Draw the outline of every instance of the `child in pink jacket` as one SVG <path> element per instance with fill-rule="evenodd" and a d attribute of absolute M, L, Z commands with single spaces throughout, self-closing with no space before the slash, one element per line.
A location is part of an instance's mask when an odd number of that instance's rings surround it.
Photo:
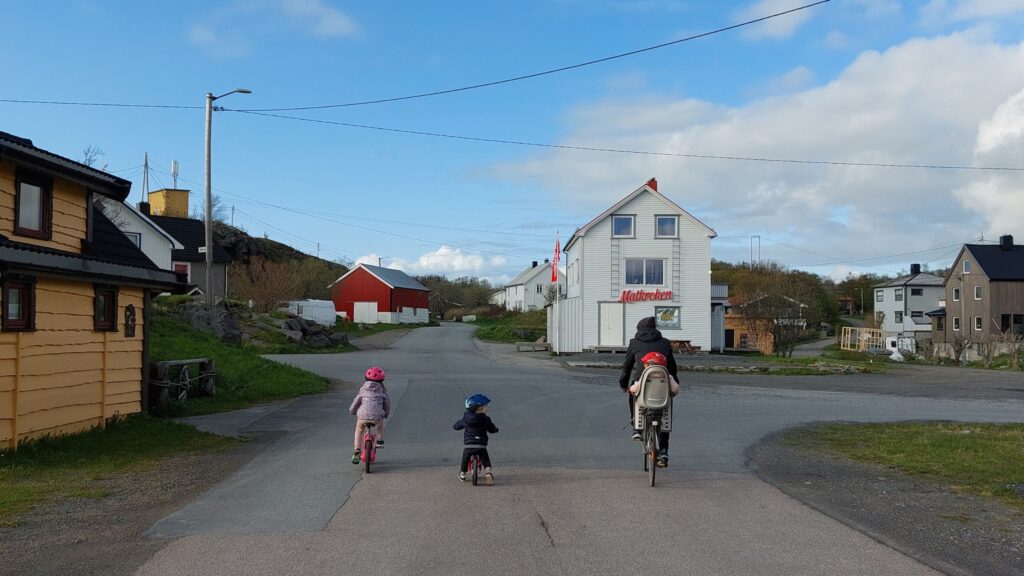
<path fill-rule="evenodd" d="M 385 373 L 381 368 L 376 366 L 368 369 L 365 373 L 365 381 L 353 401 L 349 409 L 350 413 L 357 416 L 357 420 L 354 433 L 354 450 L 351 462 L 357 465 L 360 461 L 362 437 L 367 423 L 373 423 L 377 430 L 376 447 L 383 446 L 383 421 L 389 416 L 390 404 L 388 393 L 384 386 Z"/>

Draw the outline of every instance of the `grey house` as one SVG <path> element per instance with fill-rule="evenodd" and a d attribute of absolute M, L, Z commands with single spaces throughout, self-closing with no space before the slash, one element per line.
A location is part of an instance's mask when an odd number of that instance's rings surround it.
<path fill-rule="evenodd" d="M 205 291 L 206 253 L 199 249 L 205 245 L 205 227 L 202 221 L 188 218 L 148 215 L 148 218 L 178 241 L 184 248 L 172 250 L 172 264 L 174 272 L 187 274 L 188 284 L 198 287 L 201 291 Z M 213 255 L 213 289 L 215 302 L 227 298 L 228 283 L 227 278 L 227 267 L 233 260 L 226 250 L 214 240 Z"/>

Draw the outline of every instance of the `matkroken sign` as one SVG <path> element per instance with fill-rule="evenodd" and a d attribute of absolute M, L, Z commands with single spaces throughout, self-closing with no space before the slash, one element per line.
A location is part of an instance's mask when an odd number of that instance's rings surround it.
<path fill-rule="evenodd" d="M 672 300 L 673 294 L 672 290 L 664 291 L 659 289 L 654 291 L 634 290 L 623 290 L 620 295 L 619 301 L 623 303 L 649 301 L 657 301 Z"/>

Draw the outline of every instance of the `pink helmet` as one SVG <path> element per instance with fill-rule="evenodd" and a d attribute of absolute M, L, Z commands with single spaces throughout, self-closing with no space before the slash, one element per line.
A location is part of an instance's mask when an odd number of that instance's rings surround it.
<path fill-rule="evenodd" d="M 368 369 L 365 373 L 365 378 L 368 380 L 380 382 L 384 381 L 385 377 L 385 374 L 382 368 L 375 366 Z"/>

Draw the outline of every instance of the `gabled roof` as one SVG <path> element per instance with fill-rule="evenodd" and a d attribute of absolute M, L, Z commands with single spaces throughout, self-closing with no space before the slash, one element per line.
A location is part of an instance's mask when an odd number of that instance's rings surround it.
<path fill-rule="evenodd" d="M 991 281 L 1024 281 L 1024 246 L 1018 245 L 1012 245 L 1008 250 L 999 245 L 991 245 L 967 244 L 963 247 L 972 254 L 976 262 Z M 955 270 L 951 274 L 956 274 Z"/>
<path fill-rule="evenodd" d="M 925 272 L 923 273 L 911 274 L 902 276 L 892 280 L 880 283 L 874 284 L 872 288 L 914 286 L 935 286 L 942 287 L 945 283 L 945 279 L 936 275 Z"/>
<path fill-rule="evenodd" d="M 92 240 L 83 242 L 83 252 L 101 259 L 122 264 L 147 268 L 158 268 L 134 243 L 130 241 L 104 213 L 94 205 L 91 207 L 93 223 Z"/>
<path fill-rule="evenodd" d="M 328 288 L 337 284 L 346 277 L 361 268 L 364 269 L 379 280 L 386 284 L 391 288 L 399 288 L 423 291 L 429 291 L 429 289 L 410 276 L 399 270 L 365 264 L 359 264 L 330 284 Z"/>
<path fill-rule="evenodd" d="M 118 208 L 124 208 L 128 210 L 146 225 L 171 242 L 172 248 L 177 250 L 184 249 L 184 246 L 176 239 L 150 219 L 150 217 L 128 202 L 118 202 L 111 200 L 107 200 L 103 199 L 104 204 L 108 206 L 114 205 Z"/>
<path fill-rule="evenodd" d="M 567 251 L 573 243 L 579 238 L 583 236 L 595 225 L 614 213 L 626 204 L 644 192 L 650 193 L 665 204 L 671 209 L 679 213 L 706 230 L 711 237 L 716 237 L 717 233 L 712 229 L 685 210 L 673 202 L 653 188 L 648 183 L 637 189 L 582 227 L 576 230 L 572 236 L 562 249 Z"/>
<path fill-rule="evenodd" d="M 546 271 L 550 275 L 551 266 L 551 262 L 546 262 L 536 265 L 538 266 L 531 266 L 526 269 L 513 278 L 506 286 L 525 285 L 535 278 L 541 271 Z M 559 281 L 561 282 L 563 274 L 561 268 L 559 271 Z"/>
<path fill-rule="evenodd" d="M 153 215 L 149 217 L 152 221 L 181 243 L 183 249 L 172 250 L 172 260 L 182 262 L 205 262 L 205 252 L 200 252 L 199 247 L 205 246 L 205 226 L 203 221 L 192 219 Z M 221 245 L 214 239 L 213 263 L 229 263 L 234 260 Z"/>
<path fill-rule="evenodd" d="M 20 164 L 44 173 L 52 173 L 82 185 L 105 196 L 122 201 L 129 195 L 131 182 L 67 158 L 52 153 L 35 146 L 31 140 L 0 131 L 0 159 L 11 158 Z"/>

